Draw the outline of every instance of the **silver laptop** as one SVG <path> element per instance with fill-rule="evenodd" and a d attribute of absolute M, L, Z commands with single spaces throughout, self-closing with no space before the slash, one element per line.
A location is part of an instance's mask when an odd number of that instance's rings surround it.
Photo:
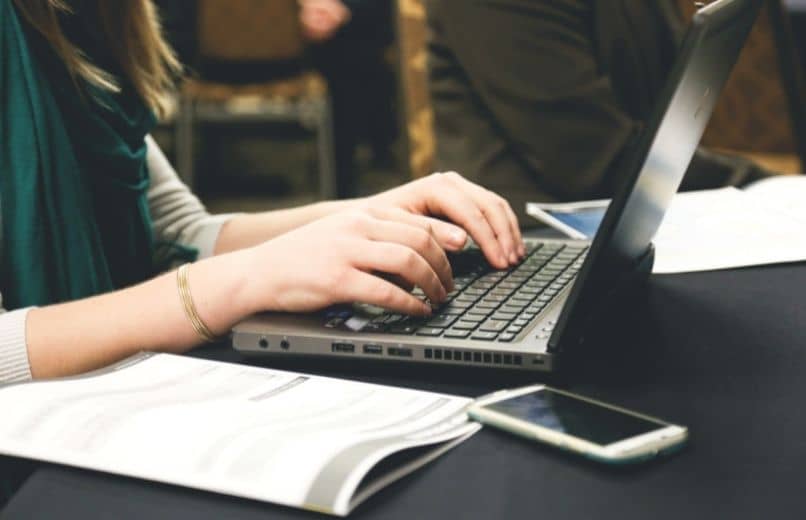
<path fill-rule="evenodd" d="M 619 168 L 623 181 L 612 201 L 592 242 L 564 240 L 526 240 L 528 255 L 520 265 L 507 271 L 493 271 L 479 251 L 473 248 L 451 256 L 456 288 L 449 300 L 426 319 L 405 316 L 362 305 L 340 306 L 309 314 L 264 313 L 238 324 L 233 331 L 233 347 L 247 355 L 278 356 L 334 356 L 343 358 L 492 367 L 547 371 L 554 369 L 559 355 L 579 348 L 600 312 L 619 303 L 623 289 L 646 278 L 651 270 L 653 254 L 652 240 L 692 158 L 721 91 L 756 18 L 763 0 L 717 0 L 697 12 L 681 45 L 679 56 L 647 127 L 633 142 Z"/>

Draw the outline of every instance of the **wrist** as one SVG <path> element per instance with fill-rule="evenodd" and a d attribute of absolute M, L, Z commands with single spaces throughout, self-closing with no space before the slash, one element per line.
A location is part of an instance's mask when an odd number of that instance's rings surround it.
<path fill-rule="evenodd" d="M 316 219 L 332 215 L 344 211 L 366 207 L 368 205 L 369 197 L 325 201 L 314 204 L 314 211 L 316 215 Z"/>
<path fill-rule="evenodd" d="M 249 260 L 248 249 L 203 260 L 193 264 L 189 274 L 189 288 L 199 316 L 211 331 L 218 336 L 226 334 L 235 323 L 256 312 L 259 307 L 250 289 L 253 279 L 249 276 L 252 272 Z"/>

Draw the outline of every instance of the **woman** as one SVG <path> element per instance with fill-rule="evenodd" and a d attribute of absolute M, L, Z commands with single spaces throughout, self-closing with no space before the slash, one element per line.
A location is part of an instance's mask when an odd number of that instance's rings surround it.
<path fill-rule="evenodd" d="M 161 36 L 151 1 L 49 0 L 0 0 L 0 94 L 4 98 L 0 118 L 0 205 L 2 209 L 2 297 L 7 312 L 0 316 L 0 382 L 69 375 L 100 367 L 144 349 L 181 352 L 224 333 L 238 321 L 258 311 L 310 311 L 339 302 L 363 301 L 410 314 L 427 315 L 431 308 L 404 289 L 419 285 L 432 302 L 442 301 L 453 286 L 445 251 L 461 249 L 470 234 L 494 267 L 507 268 L 525 253 L 513 211 L 503 199 L 453 174 L 437 174 L 365 199 L 331 202 L 261 214 L 211 217 L 184 187 L 148 133 L 158 115 L 163 114 L 166 96 L 179 66 Z M 159 263 L 155 261 L 196 260 L 174 272 L 158 275 Z"/>

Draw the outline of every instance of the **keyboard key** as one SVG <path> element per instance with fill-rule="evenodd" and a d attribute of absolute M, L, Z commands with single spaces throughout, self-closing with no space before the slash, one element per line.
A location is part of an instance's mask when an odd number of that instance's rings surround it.
<path fill-rule="evenodd" d="M 502 306 L 499 310 L 505 312 L 520 313 L 526 306 L 525 304 L 521 304 L 513 301 Z"/>
<path fill-rule="evenodd" d="M 439 314 L 427 322 L 427 327 L 435 327 L 444 328 L 450 326 L 459 316 L 455 314 Z"/>
<path fill-rule="evenodd" d="M 445 332 L 444 336 L 445 338 L 462 339 L 467 338 L 470 334 L 470 330 L 461 330 L 454 328 Z"/>
<path fill-rule="evenodd" d="M 481 321 L 463 319 L 458 321 L 453 325 L 453 329 L 462 330 L 473 330 L 477 328 Z"/>
<path fill-rule="evenodd" d="M 478 329 L 482 331 L 499 332 L 505 330 L 508 324 L 508 321 L 489 319 L 482 324 Z"/>
<path fill-rule="evenodd" d="M 370 322 L 364 326 L 361 330 L 361 332 L 372 333 L 377 333 L 384 332 L 389 328 L 385 323 Z"/>
<path fill-rule="evenodd" d="M 437 337 L 442 335 L 444 331 L 444 328 L 428 327 L 422 327 L 415 332 L 419 336 Z"/>
<path fill-rule="evenodd" d="M 492 341 L 497 337 L 498 333 L 496 332 L 480 331 L 476 331 L 471 337 L 471 339 L 478 340 L 483 340 Z"/>
<path fill-rule="evenodd" d="M 480 277 L 479 280 L 483 283 L 494 283 L 500 280 L 506 276 L 506 273 L 502 271 L 497 271 L 488 273 Z"/>
<path fill-rule="evenodd" d="M 476 302 L 478 298 L 470 295 L 463 294 L 455 298 L 451 303 L 453 304 L 466 305 L 471 305 Z"/>
<path fill-rule="evenodd" d="M 583 251 L 587 250 L 589 246 L 587 245 L 582 245 L 570 244 L 565 247 L 565 251 L 569 252 L 573 252 L 580 253 Z"/>
<path fill-rule="evenodd" d="M 530 277 L 530 273 L 526 272 L 522 274 L 512 274 L 501 283 L 513 283 L 521 285 L 527 281 Z"/>
<path fill-rule="evenodd" d="M 470 303 L 466 303 L 462 302 L 458 303 L 454 301 L 446 304 L 442 306 L 438 309 L 439 314 L 451 314 L 460 315 L 473 305 Z"/>
<path fill-rule="evenodd" d="M 491 319 L 509 321 L 517 317 L 519 313 L 509 312 L 499 310 L 491 315 Z"/>
<path fill-rule="evenodd" d="M 400 325 L 396 325 L 390 328 L 389 331 L 394 334 L 398 334 L 409 335 L 414 334 L 417 329 L 417 325 L 409 324 L 402 324 Z"/>
<path fill-rule="evenodd" d="M 499 341 L 506 342 L 511 342 L 516 336 L 516 334 L 507 332 L 503 332 L 499 337 Z"/>

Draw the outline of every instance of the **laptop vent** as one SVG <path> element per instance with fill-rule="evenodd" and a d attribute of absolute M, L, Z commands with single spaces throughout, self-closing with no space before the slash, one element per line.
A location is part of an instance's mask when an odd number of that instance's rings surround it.
<path fill-rule="evenodd" d="M 462 362 L 463 364 L 468 363 L 488 364 L 510 366 L 520 366 L 524 363 L 521 355 L 503 354 L 495 352 L 469 351 L 454 349 L 433 349 L 429 348 L 425 350 L 425 358 L 443 361 Z"/>

